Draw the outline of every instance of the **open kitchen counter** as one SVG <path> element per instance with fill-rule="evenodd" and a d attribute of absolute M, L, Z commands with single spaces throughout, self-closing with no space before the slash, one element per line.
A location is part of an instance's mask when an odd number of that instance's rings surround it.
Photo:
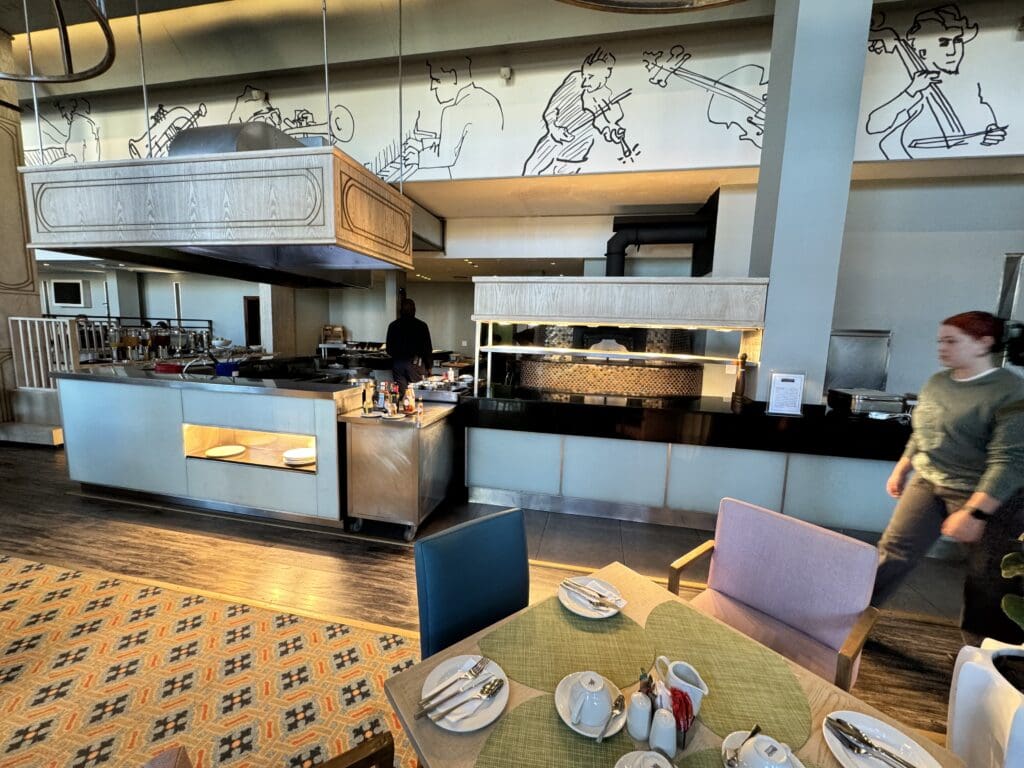
<path fill-rule="evenodd" d="M 883 529 L 896 502 L 884 492 L 885 482 L 911 431 L 908 423 L 828 412 L 822 407 L 806 406 L 801 417 L 766 415 L 763 403 L 750 403 L 734 414 L 729 403 L 717 398 L 678 399 L 668 407 L 648 407 L 639 399 L 618 398 L 627 404 L 591 404 L 594 399 L 567 395 L 552 399 L 514 397 L 464 398 L 459 413 L 467 435 L 467 484 L 471 501 L 712 530 L 720 498 L 731 496 L 832 528 L 875 533 Z"/>

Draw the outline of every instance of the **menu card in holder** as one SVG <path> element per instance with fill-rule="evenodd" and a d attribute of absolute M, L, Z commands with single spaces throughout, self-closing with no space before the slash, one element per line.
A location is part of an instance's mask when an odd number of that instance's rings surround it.
<path fill-rule="evenodd" d="M 770 386 L 768 405 L 766 412 L 771 415 L 801 416 L 801 412 L 805 373 L 786 373 L 772 372 Z"/>

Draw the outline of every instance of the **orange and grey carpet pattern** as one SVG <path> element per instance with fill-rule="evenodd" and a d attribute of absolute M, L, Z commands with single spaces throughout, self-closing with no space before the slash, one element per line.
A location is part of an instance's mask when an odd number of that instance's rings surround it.
<path fill-rule="evenodd" d="M 0 765 L 11 768 L 76 768 L 139 766 L 169 746 L 186 746 L 196 766 L 316 766 L 373 734 L 388 729 L 396 736 L 396 765 L 413 766 L 416 760 L 384 695 L 384 680 L 416 662 L 418 643 L 406 633 L 351 621 L 307 617 L 162 584 L 140 582 L 100 572 L 68 569 L 0 555 Z"/>

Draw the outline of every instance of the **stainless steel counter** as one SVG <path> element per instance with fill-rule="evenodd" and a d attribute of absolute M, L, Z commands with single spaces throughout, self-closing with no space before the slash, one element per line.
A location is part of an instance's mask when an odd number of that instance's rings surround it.
<path fill-rule="evenodd" d="M 345 423 L 347 466 L 347 512 L 350 529 L 359 530 L 362 519 L 373 519 L 406 526 L 405 538 L 412 541 L 419 525 L 445 499 L 452 476 L 454 456 L 454 433 L 449 417 L 455 410 L 454 405 L 426 404 L 420 426 L 416 427 L 414 416 L 398 420 L 362 417 L 357 410 L 339 416 L 339 421 Z"/>
<path fill-rule="evenodd" d="M 58 372 L 53 374 L 54 378 L 88 380 L 86 381 L 108 380 L 114 383 L 187 389 L 201 389 L 221 392 L 229 391 L 241 394 L 258 394 L 307 398 L 340 400 L 336 395 L 341 392 L 349 395 L 343 399 L 349 406 L 344 409 L 350 411 L 351 391 L 361 389 L 357 384 L 335 384 L 295 381 L 283 379 L 260 379 L 192 374 L 161 374 L 128 366 L 93 366 L 90 371 L 72 372 Z M 357 393 L 355 403 L 361 402 L 361 395 Z"/>

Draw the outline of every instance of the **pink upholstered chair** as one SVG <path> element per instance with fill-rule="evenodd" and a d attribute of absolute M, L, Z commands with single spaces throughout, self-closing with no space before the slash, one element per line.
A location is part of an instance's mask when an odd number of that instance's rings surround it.
<path fill-rule="evenodd" d="M 682 569 L 704 554 L 713 553 L 706 588 L 690 602 L 693 607 L 720 620 L 847 691 L 855 681 L 861 650 L 879 612 L 869 606 L 877 564 L 877 550 L 868 544 L 803 521 L 727 497 L 721 501 L 714 540 L 706 542 L 670 565 L 669 589 L 678 595 Z"/>

